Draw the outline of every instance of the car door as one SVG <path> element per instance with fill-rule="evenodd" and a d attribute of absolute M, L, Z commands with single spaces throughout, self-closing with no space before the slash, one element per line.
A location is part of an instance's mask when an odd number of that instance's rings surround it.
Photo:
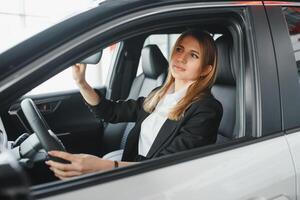
<path fill-rule="evenodd" d="M 206 3 L 185 3 L 181 3 L 168 5 L 168 12 L 191 12 L 196 10 L 200 12 L 217 12 L 217 8 L 223 8 L 225 12 L 233 13 L 240 16 L 242 26 L 238 26 L 234 43 L 233 57 L 237 57 L 234 61 L 238 65 L 237 80 L 237 101 L 236 106 L 239 120 L 235 123 L 239 123 L 238 138 L 230 142 L 180 153 L 163 158 L 153 160 L 123 168 L 118 169 L 112 174 L 106 173 L 87 176 L 58 185 L 55 183 L 32 189 L 32 193 L 36 199 L 81 199 L 87 196 L 93 199 L 103 198 L 118 199 L 212 199 L 281 199 L 297 199 L 296 194 L 295 171 L 291 154 L 283 129 L 286 125 L 282 123 L 283 119 L 281 108 L 282 99 L 278 77 L 276 55 L 266 13 L 262 2 Z M 157 13 L 163 13 L 167 16 L 165 7 L 156 6 L 152 17 L 155 18 Z M 133 20 L 138 21 L 138 17 L 133 19 L 125 15 L 122 19 L 123 23 Z M 139 16 L 151 12 L 146 9 L 140 11 Z"/>
<path fill-rule="evenodd" d="M 274 40 L 274 44 L 278 66 L 280 88 L 282 95 L 282 107 L 283 121 L 286 138 L 289 144 L 296 173 L 297 174 L 296 185 L 300 184 L 300 156 L 299 152 L 300 144 L 299 142 L 300 138 L 299 126 L 300 128 L 300 97 L 299 93 L 300 89 L 299 82 L 299 42 L 300 4 L 295 2 L 282 2 L 276 3 L 267 1 L 266 3 L 267 12 L 270 20 L 270 24 Z M 300 188 L 297 185 L 297 195 L 299 198 L 300 192 Z"/>

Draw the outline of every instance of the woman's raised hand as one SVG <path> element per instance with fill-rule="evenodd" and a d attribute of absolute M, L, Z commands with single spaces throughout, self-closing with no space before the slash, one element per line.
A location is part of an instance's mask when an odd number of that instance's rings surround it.
<path fill-rule="evenodd" d="M 75 81 L 79 89 L 81 94 L 87 103 L 93 106 L 98 105 L 101 99 L 100 98 L 100 97 L 95 91 L 87 82 L 85 78 L 86 66 L 86 64 L 76 64 L 72 66 L 72 72 L 73 78 Z"/>
<path fill-rule="evenodd" d="M 57 157 L 70 161 L 70 164 L 65 164 L 49 160 L 50 161 L 46 161 L 46 163 L 54 173 L 56 177 L 57 177 L 63 180 L 66 179 L 84 174 L 94 172 L 100 171 L 109 170 L 114 168 L 114 162 L 109 160 L 104 160 L 99 157 L 87 154 L 71 154 L 66 152 L 58 151 L 51 151 L 47 153 L 53 157 Z"/>
<path fill-rule="evenodd" d="M 86 68 L 86 64 L 78 64 L 80 63 L 73 65 L 72 68 L 73 79 L 75 80 L 76 84 L 80 86 L 81 85 L 85 83 L 86 81 L 85 76 Z"/>

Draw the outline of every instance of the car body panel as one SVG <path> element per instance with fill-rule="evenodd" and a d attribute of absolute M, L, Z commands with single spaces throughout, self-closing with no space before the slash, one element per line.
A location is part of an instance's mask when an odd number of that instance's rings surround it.
<path fill-rule="evenodd" d="M 88 199 L 117 199 L 121 198 L 125 200 L 138 199 L 170 199 L 179 200 L 187 198 L 192 200 L 195 199 L 208 199 L 221 200 L 228 199 L 232 200 L 251 199 L 272 199 L 283 195 L 292 200 L 296 200 L 294 170 L 290 153 L 286 141 L 284 137 L 278 137 L 273 139 L 231 150 L 217 154 L 167 167 L 133 176 L 86 188 L 60 194 L 53 194 L 49 197 L 43 197 L 37 199 L 50 200 L 66 200 L 85 199 L 87 194 L 94 194 Z"/>
<path fill-rule="evenodd" d="M 299 188 L 300 180 L 300 132 L 298 131 L 299 132 L 295 132 L 292 134 L 286 135 L 286 138 L 289 145 L 292 157 L 293 160 L 296 173 L 296 178 L 295 178 L 297 193 L 297 198 L 300 194 L 300 186 Z"/>

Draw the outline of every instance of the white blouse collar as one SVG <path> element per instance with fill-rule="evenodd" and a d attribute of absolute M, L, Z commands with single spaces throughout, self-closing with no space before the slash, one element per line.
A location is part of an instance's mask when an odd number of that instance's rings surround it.
<path fill-rule="evenodd" d="M 189 85 L 186 86 L 175 92 L 175 90 L 174 92 L 175 88 L 174 84 L 173 84 L 168 91 L 166 95 L 167 100 L 168 99 L 172 99 L 176 101 L 176 102 L 180 101 L 181 98 L 183 98 L 187 91 Z"/>

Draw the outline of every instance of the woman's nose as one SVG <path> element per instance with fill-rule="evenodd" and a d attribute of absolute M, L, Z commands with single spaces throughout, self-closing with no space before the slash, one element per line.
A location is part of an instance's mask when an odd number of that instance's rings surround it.
<path fill-rule="evenodd" d="M 186 63 L 187 59 L 186 54 L 183 53 L 178 55 L 177 60 L 182 63 Z"/>

